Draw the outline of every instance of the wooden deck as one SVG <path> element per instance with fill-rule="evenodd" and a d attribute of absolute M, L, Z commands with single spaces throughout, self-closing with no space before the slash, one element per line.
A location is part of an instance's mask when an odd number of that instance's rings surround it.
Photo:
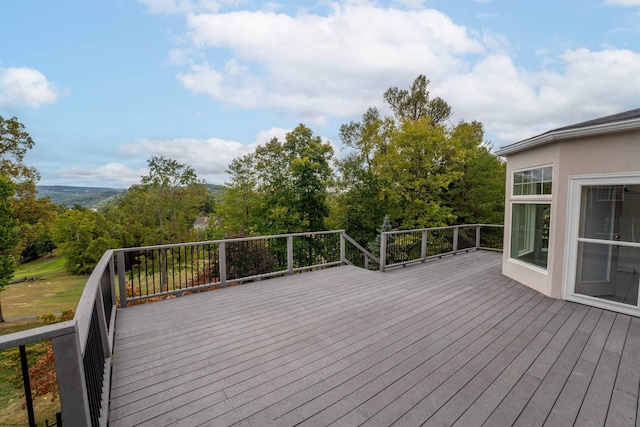
<path fill-rule="evenodd" d="M 118 310 L 110 414 L 110 426 L 162 426 L 166 425 L 313 426 L 419 426 L 543 426 L 638 426 L 638 395 L 640 383 L 640 319 L 569 302 L 553 300 L 500 275 L 501 254 L 480 251 L 379 273 L 347 266 L 262 281 L 226 289 Z"/>

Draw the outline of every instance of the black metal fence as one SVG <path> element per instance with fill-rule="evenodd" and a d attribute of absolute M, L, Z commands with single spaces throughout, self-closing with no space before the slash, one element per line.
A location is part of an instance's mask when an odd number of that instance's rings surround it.
<path fill-rule="evenodd" d="M 473 224 L 475 225 L 465 225 L 397 231 L 381 233 L 381 255 L 380 259 L 382 272 L 387 267 L 403 265 L 414 262 L 424 261 L 430 258 L 466 251 L 479 249 L 494 250 L 502 250 L 503 242 L 503 226 L 499 225 Z"/>
<path fill-rule="evenodd" d="M 365 255 L 361 246 L 355 248 L 342 229 L 337 231 L 316 232 L 242 238 L 149 247 L 118 249 L 114 251 L 116 255 L 120 306 L 124 307 L 138 301 L 176 296 L 218 287 L 285 274 L 343 264 L 348 259 L 356 265 L 365 264 L 375 266 L 377 262 L 371 254 Z M 349 249 L 349 258 L 345 257 L 347 245 Z"/>

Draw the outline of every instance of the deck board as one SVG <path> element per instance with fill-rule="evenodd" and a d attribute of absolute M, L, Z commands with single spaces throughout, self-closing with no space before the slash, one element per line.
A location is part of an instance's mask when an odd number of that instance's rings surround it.
<path fill-rule="evenodd" d="M 118 310 L 110 402 L 110 426 L 216 425 L 262 426 L 455 425 L 632 425 L 637 423 L 640 380 L 640 319 L 546 297 L 501 275 L 501 254 L 479 251 L 444 258 L 380 273 L 344 266 L 261 281 Z"/>

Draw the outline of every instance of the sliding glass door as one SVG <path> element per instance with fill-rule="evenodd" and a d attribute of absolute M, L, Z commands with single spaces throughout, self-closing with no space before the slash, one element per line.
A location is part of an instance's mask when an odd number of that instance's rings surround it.
<path fill-rule="evenodd" d="M 627 311 L 638 310 L 638 300 L 640 280 L 640 182 L 636 183 L 632 180 L 627 183 L 615 182 L 615 178 L 606 178 L 595 184 L 592 179 L 576 183 L 573 190 L 576 194 L 571 212 L 577 231 L 572 243 L 573 285 L 572 294 L 579 299 L 585 296 L 587 301 L 601 301 L 598 305 L 606 308 L 627 307 Z"/>

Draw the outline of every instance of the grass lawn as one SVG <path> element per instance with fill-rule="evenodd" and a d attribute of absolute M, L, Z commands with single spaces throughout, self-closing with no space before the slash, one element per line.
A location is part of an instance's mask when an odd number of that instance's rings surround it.
<path fill-rule="evenodd" d="M 16 318 L 61 312 L 65 310 L 75 310 L 87 280 L 89 276 L 74 276 L 67 273 L 64 266 L 65 259 L 55 256 L 48 256 L 19 266 L 14 275 L 13 280 L 29 279 L 22 282 L 9 285 L 0 293 L 3 315 L 7 321 L 0 324 L 0 336 L 44 325 L 41 320 L 30 318 L 18 320 Z M 24 401 L 18 348 L 0 352 L 0 425 L 26 425 L 27 421 L 26 409 L 22 408 Z M 34 409 L 37 425 L 45 425 L 45 418 L 52 422 L 55 418 L 55 414 L 60 407 L 58 398 L 53 403 L 50 395 L 34 398 Z M 27 353 L 30 369 L 34 366 L 36 359 L 45 354 L 48 347 L 48 341 L 27 345 Z"/>
<path fill-rule="evenodd" d="M 68 274 L 64 267 L 64 259 L 56 256 L 50 256 L 20 265 L 14 274 L 14 280 L 29 279 L 26 281 L 9 285 L 0 294 L 0 302 L 2 306 L 3 315 L 5 319 L 61 312 L 70 309 L 75 310 L 87 280 L 89 276 L 76 276 Z"/>

